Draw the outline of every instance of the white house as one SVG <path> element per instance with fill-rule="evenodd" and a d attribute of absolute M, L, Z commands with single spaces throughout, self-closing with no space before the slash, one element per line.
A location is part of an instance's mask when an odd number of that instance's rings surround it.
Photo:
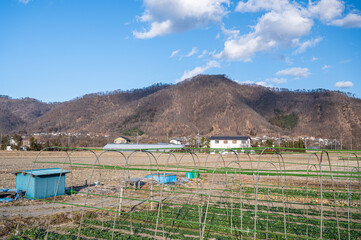
<path fill-rule="evenodd" d="M 11 138 L 10 141 L 10 145 L 12 145 L 17 146 L 18 144 L 17 140 L 16 142 L 15 139 Z"/>
<path fill-rule="evenodd" d="M 251 140 L 249 136 L 211 136 L 210 139 L 210 148 L 218 148 L 222 149 L 231 148 L 247 148 L 251 147 Z"/>
<path fill-rule="evenodd" d="M 181 139 L 179 138 L 172 138 L 174 139 L 170 140 L 170 144 L 174 144 L 178 145 L 181 144 Z"/>

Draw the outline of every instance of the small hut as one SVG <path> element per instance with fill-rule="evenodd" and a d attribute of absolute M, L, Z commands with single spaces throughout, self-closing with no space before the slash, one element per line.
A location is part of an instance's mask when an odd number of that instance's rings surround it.
<path fill-rule="evenodd" d="M 13 173 L 16 175 L 16 189 L 18 189 L 26 192 L 25 195 L 26 197 L 43 199 L 66 194 L 65 193 L 65 174 L 70 173 L 70 171 L 59 168 L 45 168 L 47 169 L 42 169 L 24 170 Z"/>

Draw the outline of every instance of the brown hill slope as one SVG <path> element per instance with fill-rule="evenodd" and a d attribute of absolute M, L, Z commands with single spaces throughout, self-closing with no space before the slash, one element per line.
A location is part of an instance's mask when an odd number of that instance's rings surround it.
<path fill-rule="evenodd" d="M 47 112 L 55 106 L 55 104 L 50 104 L 44 103 L 35 99 L 28 98 L 20 99 L 12 99 L 6 96 L 0 96 L 0 131 L 7 133 L 7 132 L 18 131 L 23 129 L 25 123 L 41 116 Z"/>
<path fill-rule="evenodd" d="M 278 127 L 271 124 L 246 104 L 241 97 L 240 85 L 222 76 L 201 76 L 174 86 L 160 88 L 156 91 L 134 98 L 132 94 L 126 96 L 121 95 L 87 96 L 77 100 L 64 103 L 28 125 L 34 130 L 49 131 L 56 131 L 61 130 L 65 131 L 102 133 L 116 136 L 129 129 L 136 128 L 140 129 L 150 136 L 159 138 L 167 134 L 180 136 L 193 135 L 199 131 L 203 134 L 232 134 L 269 133 L 280 131 Z"/>
<path fill-rule="evenodd" d="M 361 140 L 361 100 L 350 97 L 343 93 L 324 90 L 318 90 L 306 92 L 279 91 L 254 85 L 241 85 L 228 79 L 222 75 L 201 75 L 189 80 L 171 86 L 157 85 L 138 90 L 108 94 L 90 94 L 78 99 L 60 104 L 52 108 L 44 114 L 27 122 L 27 128 L 33 131 L 63 131 L 108 134 L 112 136 L 117 136 L 132 128 L 138 128 L 145 132 L 149 137 L 160 138 L 167 136 L 179 136 L 194 135 L 199 131 L 201 135 L 215 135 L 220 134 L 241 135 L 277 135 L 277 134 L 298 136 L 302 135 L 329 138 L 339 138 L 342 131 L 344 139 Z"/>
<path fill-rule="evenodd" d="M 21 128 L 22 125 L 23 127 L 24 121 L 21 120 L 21 118 L 15 115 L 7 109 L 1 109 L 0 107 L 0 131 L 5 133 L 13 131 L 13 130 Z"/>
<path fill-rule="evenodd" d="M 108 116 L 113 114 L 118 111 L 127 107 L 130 103 L 135 102 L 169 86 L 164 84 L 156 84 L 146 88 L 122 92 L 118 91 L 108 94 L 89 94 L 77 99 L 63 103 L 40 117 L 28 122 L 27 127 L 33 131 L 55 132 L 58 131 L 81 132 L 88 133 L 106 133 L 110 130 L 103 127 L 118 120 L 111 118 L 111 122 L 107 122 Z"/>
<path fill-rule="evenodd" d="M 294 113 L 298 119 L 297 123 L 293 129 L 283 129 L 283 132 L 298 136 L 302 135 L 319 137 L 340 139 L 341 131 L 347 144 L 351 138 L 361 140 L 361 99 L 352 98 L 343 93 L 330 91 L 320 89 L 307 92 L 296 92 L 286 91 L 282 92 L 272 91 L 266 91 L 253 99 L 246 101 L 249 105 L 268 120 L 274 119 L 277 115 L 288 116 Z"/>

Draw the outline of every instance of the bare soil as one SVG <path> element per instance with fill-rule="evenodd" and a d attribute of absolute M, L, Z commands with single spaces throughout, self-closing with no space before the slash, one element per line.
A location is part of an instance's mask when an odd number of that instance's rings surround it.
<path fill-rule="evenodd" d="M 223 155 L 199 153 L 195 155 L 178 153 L 173 154 L 161 153 L 129 153 L 80 151 L 70 152 L 61 151 L 57 152 L 42 152 L 0 151 L 0 188 L 15 188 L 15 176 L 14 172 L 22 170 L 59 167 L 72 172 L 66 175 L 66 187 L 72 187 L 80 192 L 74 195 L 59 196 L 54 201 L 58 203 L 23 199 L 10 203 L 0 204 L 0 232 L 10 232 L 14 230 L 16 225 L 14 219 L 38 219 L 34 222 L 42 223 L 44 217 L 72 213 L 83 210 L 85 205 L 91 209 L 100 208 L 114 210 L 119 206 L 118 196 L 120 192 L 120 185 L 124 183 L 131 178 L 143 178 L 147 175 L 155 173 L 159 170 L 178 170 L 177 175 L 178 179 L 184 179 L 187 171 L 194 169 L 201 169 L 201 178 L 184 182 L 179 186 L 185 191 L 214 195 L 220 194 L 219 199 L 222 199 L 223 193 L 222 189 L 237 189 L 237 184 L 241 183 L 245 186 L 255 186 L 256 176 L 241 174 L 208 173 L 202 174 L 202 169 L 217 170 L 222 169 L 231 172 L 236 170 L 259 169 L 266 171 L 284 169 L 304 172 L 308 168 L 314 170 L 319 170 L 318 158 L 311 154 L 285 154 L 281 157 L 274 155 L 241 155 L 237 157 L 232 154 Z M 148 204 L 148 200 L 165 200 L 177 203 L 183 203 L 187 202 L 196 204 L 200 201 L 207 201 L 207 198 L 198 198 L 188 194 L 173 193 L 173 188 L 168 186 L 163 188 L 164 192 L 159 196 L 159 192 L 151 196 L 150 191 L 151 185 L 145 184 L 142 191 L 137 191 L 131 188 L 124 190 L 121 205 L 126 208 Z M 320 178 L 316 176 L 308 178 L 302 176 L 296 177 L 260 176 L 259 184 L 277 186 L 298 187 L 305 187 L 307 182 L 309 188 L 320 188 Z M 322 171 L 349 171 L 358 166 L 356 161 L 343 162 L 339 160 L 340 153 L 330 154 L 331 168 L 324 157 Z M 335 188 L 344 189 L 348 186 L 343 179 L 332 182 L 323 178 L 322 185 L 325 190 Z M 318 201 L 314 199 L 295 198 L 290 196 L 288 200 L 300 203 Z M 352 189 L 359 189 L 359 182 L 351 182 Z M 278 196 L 270 196 L 272 200 L 283 200 Z M 265 199 L 269 197 L 260 195 L 258 199 Z M 106 167 L 100 169 L 93 166 L 101 165 Z M 125 166 L 129 167 L 125 170 L 121 170 Z M 177 188 L 174 192 L 181 191 Z M 342 156 L 348 158 L 348 154 Z M 96 187 L 94 183 L 100 183 Z M 55 199 L 47 199 L 51 202 Z M 359 203 L 354 207 L 360 207 Z M 216 189 L 211 191 L 206 189 Z"/>

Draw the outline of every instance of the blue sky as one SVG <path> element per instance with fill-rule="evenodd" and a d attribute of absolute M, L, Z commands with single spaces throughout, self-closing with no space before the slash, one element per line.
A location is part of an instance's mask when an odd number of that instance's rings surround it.
<path fill-rule="evenodd" d="M 0 5 L 0 94 L 15 98 L 30 97 L 46 102 L 66 101 L 90 93 L 117 90 L 125 90 L 145 87 L 159 82 L 168 83 L 176 83 L 198 74 L 225 74 L 231 79 L 240 83 L 257 84 L 271 87 L 295 89 L 308 89 L 323 88 L 354 93 L 357 97 L 361 98 L 361 1 L 320 0 L 316 1 L 260 0 L 231 1 L 227 0 L 86 0 L 1 0 Z"/>

